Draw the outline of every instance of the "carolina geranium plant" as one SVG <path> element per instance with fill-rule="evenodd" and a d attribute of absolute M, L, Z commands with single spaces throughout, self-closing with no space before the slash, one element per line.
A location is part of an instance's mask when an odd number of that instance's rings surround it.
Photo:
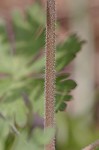
<path fill-rule="evenodd" d="M 55 128 L 54 115 L 59 111 L 64 111 L 68 102 L 72 99 L 72 95 L 69 93 L 78 85 L 70 78 L 70 74 L 66 72 L 63 72 L 64 68 L 75 58 L 77 54 L 81 49 L 83 42 L 74 34 L 69 37 L 64 43 L 55 43 L 55 26 L 56 21 L 55 6 L 55 0 L 47 0 L 47 20 L 46 43 L 46 50 L 45 47 L 45 20 L 44 13 L 39 4 L 37 3 L 27 9 L 25 19 L 17 12 L 13 13 L 12 20 L 13 33 L 14 39 L 13 43 L 10 42 L 7 32 L 6 27 L 6 23 L 2 22 L 0 24 L 0 100 L 0 114 L 1 118 L 0 127 L 0 150 L 12 150 L 10 149 L 18 150 L 28 150 L 43 150 L 45 145 L 46 150 L 55 150 L 55 142 L 53 132 L 53 128 Z M 44 114 L 44 107 L 45 109 L 45 122 L 43 118 Z M 44 124 L 45 126 L 45 132 L 43 132 Z M 14 46 L 14 54 L 13 51 L 13 44 Z M 44 91 L 44 84 L 45 86 L 45 94 Z M 45 61 L 47 66 L 45 68 Z M 45 107 L 44 104 L 44 98 L 45 100 Z M 46 55 L 46 62 L 45 60 Z"/>

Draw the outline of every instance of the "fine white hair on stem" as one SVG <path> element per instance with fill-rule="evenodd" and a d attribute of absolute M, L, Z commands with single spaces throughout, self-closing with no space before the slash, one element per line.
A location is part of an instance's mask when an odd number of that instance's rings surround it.
<path fill-rule="evenodd" d="M 55 114 L 54 116 L 55 110 L 55 73 L 56 75 L 55 68 L 55 58 L 56 42 L 56 34 L 55 30 L 56 18 L 56 11 L 55 0 L 47 0 L 46 13 L 47 16 L 46 21 L 46 44 L 45 53 L 46 59 L 45 76 L 45 116 L 44 127 L 46 128 L 50 127 L 55 128 Z M 55 138 L 53 138 L 51 142 L 46 146 L 45 147 L 46 150 L 55 150 Z"/>
<path fill-rule="evenodd" d="M 96 141 L 83 149 L 81 150 L 94 150 L 99 147 L 99 140 Z"/>

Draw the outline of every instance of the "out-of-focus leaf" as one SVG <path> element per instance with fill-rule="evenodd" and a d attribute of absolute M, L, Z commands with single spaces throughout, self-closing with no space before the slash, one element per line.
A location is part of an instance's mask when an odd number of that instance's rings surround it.
<path fill-rule="evenodd" d="M 38 142 L 36 143 L 40 143 L 38 144 L 42 146 L 43 144 L 43 146 L 49 143 L 54 136 L 55 132 L 56 131 L 52 128 L 46 128 L 45 131 L 44 131 L 40 129 L 36 129 L 34 132 L 35 137 L 34 135 L 36 141 Z"/>
<path fill-rule="evenodd" d="M 67 79 L 68 75 L 67 77 L 64 76 L 66 75 L 59 77 L 58 77 L 56 81 L 56 86 L 57 84 L 56 89 L 56 104 L 55 102 L 56 106 L 55 109 L 56 112 L 60 111 L 64 111 L 65 110 L 67 105 L 66 106 L 66 102 L 71 100 L 72 98 L 72 96 L 68 94 L 72 91 L 70 90 L 72 90 L 77 86 L 76 82 L 70 79 Z"/>
<path fill-rule="evenodd" d="M 57 58 L 58 56 L 57 65 L 57 70 L 61 70 L 67 65 L 75 58 L 77 54 L 81 49 L 84 42 L 85 41 L 82 41 L 78 38 L 76 34 L 74 34 L 70 36 L 66 41 L 67 42 L 64 42 L 61 46 L 60 44 L 58 48 L 57 46 L 57 52 L 58 50 L 57 55 L 58 55 Z M 60 52 L 60 56 L 59 54 Z"/>

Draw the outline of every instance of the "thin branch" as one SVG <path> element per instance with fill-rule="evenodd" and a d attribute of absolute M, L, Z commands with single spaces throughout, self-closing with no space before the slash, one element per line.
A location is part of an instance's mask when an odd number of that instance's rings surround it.
<path fill-rule="evenodd" d="M 56 40 L 55 31 L 56 14 L 55 9 L 55 0 L 47 0 L 47 17 L 46 34 L 46 60 L 45 77 L 45 123 L 44 121 L 45 128 L 50 127 L 51 127 L 55 128 L 55 124 L 54 120 L 55 120 L 54 116 L 55 110 L 54 103 L 55 105 L 55 73 L 56 75 L 55 68 L 55 53 L 56 45 L 55 38 Z M 51 142 L 44 148 L 47 150 L 55 150 L 55 142 L 54 137 Z"/>
<path fill-rule="evenodd" d="M 99 140 L 96 141 L 83 149 L 81 150 L 94 150 L 99 147 Z"/>

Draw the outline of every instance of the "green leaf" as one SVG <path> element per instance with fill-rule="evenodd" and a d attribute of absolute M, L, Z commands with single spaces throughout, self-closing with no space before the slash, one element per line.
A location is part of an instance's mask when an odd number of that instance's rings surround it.
<path fill-rule="evenodd" d="M 74 34 L 70 36 L 63 45 L 59 45 L 57 48 L 58 53 L 57 54 L 57 59 L 58 57 L 57 64 L 57 69 L 58 71 L 63 69 L 65 67 L 76 57 L 77 53 L 81 50 L 82 46 L 84 43 L 84 41 L 82 41 L 78 38 L 76 34 Z"/>
<path fill-rule="evenodd" d="M 36 27 L 38 23 L 39 26 L 39 24 L 44 26 L 45 24 L 45 17 L 44 12 L 40 5 L 37 3 L 34 4 L 36 5 L 32 5 L 32 6 L 28 8 L 27 13 L 27 19 L 30 19 L 27 21 L 31 22 L 31 25 L 34 25 L 36 22 Z M 38 17 L 35 17 L 36 16 Z"/>
<path fill-rule="evenodd" d="M 65 74 L 60 74 L 56 76 L 56 82 L 59 82 L 64 80 L 68 78 L 70 75 L 69 73 L 63 73 Z"/>
<path fill-rule="evenodd" d="M 73 98 L 72 95 L 67 95 L 64 97 L 65 101 L 69 101 Z"/>
<path fill-rule="evenodd" d="M 69 79 L 65 81 L 64 80 L 64 84 L 67 86 L 67 90 L 70 91 L 72 89 L 76 88 L 77 85 L 76 82 L 70 79 Z"/>
<path fill-rule="evenodd" d="M 43 145 L 43 146 L 47 144 L 51 141 L 55 134 L 55 130 L 52 128 L 46 128 L 45 131 L 44 131 L 40 129 L 35 129 L 34 134 L 35 139 L 37 142 L 38 143 L 40 144 L 38 145 Z"/>
<path fill-rule="evenodd" d="M 57 80 L 55 81 L 57 81 L 56 84 L 57 85 L 56 88 L 56 104 L 55 102 L 56 106 L 55 104 L 55 110 L 56 112 L 65 110 L 65 109 L 67 105 L 66 106 L 66 101 L 70 101 L 72 98 L 73 97 L 69 94 L 71 91 L 72 90 L 75 88 L 76 88 L 77 85 L 76 82 L 70 79 L 67 80 L 65 77 L 66 76 L 62 76 Z"/>
<path fill-rule="evenodd" d="M 63 91 L 65 89 L 66 92 L 69 92 L 77 86 L 76 82 L 70 79 L 63 81 L 58 83 L 58 86 L 56 87 L 57 91 Z"/>
<path fill-rule="evenodd" d="M 65 104 L 67 103 L 62 103 L 59 108 L 60 111 L 64 111 L 65 110 L 67 105 Z"/>

